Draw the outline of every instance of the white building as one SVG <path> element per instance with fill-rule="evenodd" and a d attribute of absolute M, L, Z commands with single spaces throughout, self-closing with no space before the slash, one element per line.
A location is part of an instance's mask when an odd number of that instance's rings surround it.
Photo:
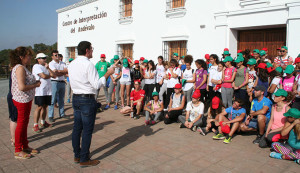
<path fill-rule="evenodd" d="M 95 63 L 100 60 L 100 54 L 105 53 L 108 61 L 116 54 L 133 57 L 135 59 L 142 57 L 156 60 L 159 55 L 163 55 L 164 59 L 168 59 L 173 52 L 177 52 L 181 56 L 187 54 L 193 55 L 196 59 L 203 58 L 206 53 L 216 53 L 221 56 L 224 48 L 229 48 L 232 56 L 236 56 L 237 50 L 248 48 L 252 50 L 256 48 L 261 49 L 266 46 L 269 50 L 269 54 L 276 55 L 276 48 L 287 45 L 289 49 L 289 55 L 296 57 L 300 51 L 300 0 L 190 0 L 84 0 L 73 5 L 57 10 L 58 16 L 58 50 L 67 58 L 76 56 L 76 47 L 80 41 L 86 40 L 91 42 L 94 48 L 94 52 L 92 61 Z"/>

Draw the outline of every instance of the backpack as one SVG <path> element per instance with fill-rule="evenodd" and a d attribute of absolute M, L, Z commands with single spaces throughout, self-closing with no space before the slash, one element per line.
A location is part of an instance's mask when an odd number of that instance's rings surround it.
<path fill-rule="evenodd" d="M 181 94 L 180 99 L 180 104 L 182 102 L 183 94 Z M 174 101 L 174 97 L 175 93 L 172 93 L 172 96 L 171 96 Z"/>
<path fill-rule="evenodd" d="M 154 110 L 154 100 L 149 101 L 151 102 L 151 110 Z M 160 106 L 161 102 L 162 101 L 158 100 L 158 105 L 160 109 L 161 106 L 161 104 Z"/>

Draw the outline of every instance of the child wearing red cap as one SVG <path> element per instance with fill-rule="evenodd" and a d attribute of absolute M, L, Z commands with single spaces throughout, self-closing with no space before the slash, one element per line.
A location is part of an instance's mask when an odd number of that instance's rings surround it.
<path fill-rule="evenodd" d="M 219 114 L 225 110 L 225 109 L 222 102 L 219 97 L 215 96 L 212 100 L 212 101 L 209 108 L 208 109 L 207 124 L 206 128 L 203 128 L 202 130 L 205 134 L 209 132 L 210 128 L 216 135 L 218 131 L 218 126 L 217 128 L 216 124 L 219 120 L 219 118 L 218 114 Z"/>
<path fill-rule="evenodd" d="M 226 144 L 230 143 L 232 139 L 233 134 L 239 129 L 240 124 L 244 121 L 246 115 L 246 111 L 243 107 L 242 109 L 243 103 L 241 99 L 236 99 L 233 104 L 232 107 L 226 108 L 223 112 L 218 115 L 219 116 L 219 120 L 220 124 L 222 121 L 222 126 L 223 126 L 227 125 L 231 127 L 230 131 L 227 138 L 225 139 L 225 137 L 220 126 L 219 127 L 218 134 L 214 136 L 213 135 L 213 139 L 220 140 L 220 139 L 224 139 L 224 141 L 222 141 Z M 225 116 L 228 115 L 228 118 Z"/>
<path fill-rule="evenodd" d="M 197 127 L 199 127 L 203 126 L 205 122 L 204 121 L 203 116 L 204 118 L 204 104 L 200 101 L 200 97 L 201 95 L 199 91 L 200 90 L 196 90 L 193 95 L 192 97 L 192 101 L 188 102 L 186 108 L 186 116 L 182 115 L 181 114 L 178 118 L 181 123 L 180 128 L 187 127 L 185 128 L 191 129 L 194 131 L 196 131 Z M 201 131 L 202 133 L 200 134 L 203 134 L 203 132 Z"/>
<path fill-rule="evenodd" d="M 166 124 L 170 124 L 174 122 L 177 122 L 178 118 L 178 116 L 182 115 L 182 113 L 185 103 L 185 98 L 183 94 L 182 93 L 182 88 L 181 84 L 176 84 L 174 88 L 174 93 L 170 96 L 170 100 L 168 108 L 168 111 L 166 115 L 165 116 L 164 123 Z"/>

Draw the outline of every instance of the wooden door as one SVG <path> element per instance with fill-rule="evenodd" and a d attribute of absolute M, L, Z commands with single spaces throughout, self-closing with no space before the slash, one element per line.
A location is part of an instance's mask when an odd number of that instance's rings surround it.
<path fill-rule="evenodd" d="M 260 50 L 263 48 L 268 48 L 268 55 L 272 57 L 276 57 L 277 55 L 277 48 L 286 45 L 286 28 L 275 28 L 271 29 L 251 30 L 239 31 L 238 34 L 238 49 L 241 50 L 250 49 L 251 53 L 254 49 L 258 49 Z"/>
<path fill-rule="evenodd" d="M 122 47 L 122 56 L 124 57 L 128 57 L 132 58 L 133 56 L 133 44 L 123 44 Z"/>

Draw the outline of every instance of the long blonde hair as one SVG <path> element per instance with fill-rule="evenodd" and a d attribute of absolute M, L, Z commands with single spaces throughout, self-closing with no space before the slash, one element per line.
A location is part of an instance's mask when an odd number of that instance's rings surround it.
<path fill-rule="evenodd" d="M 300 124 L 296 124 L 293 129 L 294 129 L 295 134 L 297 138 L 297 140 L 300 140 Z"/>

